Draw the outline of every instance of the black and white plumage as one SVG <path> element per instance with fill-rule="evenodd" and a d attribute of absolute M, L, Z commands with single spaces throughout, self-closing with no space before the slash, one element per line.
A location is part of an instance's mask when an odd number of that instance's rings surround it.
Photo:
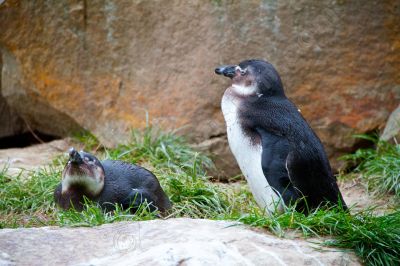
<path fill-rule="evenodd" d="M 316 208 L 322 204 L 340 204 L 346 208 L 322 144 L 319 139 L 305 120 L 297 108 L 285 95 L 282 83 L 278 73 L 270 63 L 260 60 L 246 60 L 237 65 L 221 66 L 214 71 L 218 74 L 226 76 L 232 79 L 232 85 L 227 88 L 223 96 L 221 106 L 226 123 L 229 146 L 250 186 L 251 191 L 260 207 L 272 211 L 283 207 L 282 200 L 285 205 L 290 205 L 297 202 L 297 210 L 304 211 Z"/>
<path fill-rule="evenodd" d="M 72 148 L 69 151 L 70 158 L 62 173 L 62 181 L 57 187 L 54 193 L 55 202 L 63 209 L 68 209 L 72 207 L 78 210 L 82 210 L 84 200 L 84 196 L 98 203 L 105 211 L 111 211 L 115 209 L 115 204 L 119 204 L 122 208 L 126 209 L 130 207 L 135 211 L 146 200 L 151 211 L 158 209 L 162 214 L 173 206 L 162 189 L 157 178 L 151 172 L 144 168 L 136 165 L 121 161 L 115 160 L 105 160 L 101 162 L 94 156 L 83 151 L 79 152 Z"/>

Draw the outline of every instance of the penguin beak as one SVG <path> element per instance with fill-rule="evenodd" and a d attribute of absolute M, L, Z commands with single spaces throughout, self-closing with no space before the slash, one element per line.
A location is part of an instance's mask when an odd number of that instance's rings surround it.
<path fill-rule="evenodd" d="M 69 160 L 70 162 L 79 164 L 83 162 L 83 161 L 79 153 L 73 148 L 73 147 L 69 149 L 69 154 L 70 158 Z"/>
<path fill-rule="evenodd" d="M 215 69 L 215 73 L 219 75 L 223 75 L 227 77 L 232 78 L 236 75 L 236 71 L 237 67 L 236 65 L 222 65 L 224 66 L 220 66 Z"/>

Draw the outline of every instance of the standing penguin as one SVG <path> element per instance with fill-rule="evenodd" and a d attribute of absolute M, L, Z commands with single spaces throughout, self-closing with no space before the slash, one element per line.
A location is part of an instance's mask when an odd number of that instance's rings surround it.
<path fill-rule="evenodd" d="M 62 173 L 62 181 L 55 190 L 54 195 L 55 202 L 62 208 L 67 209 L 73 207 L 78 210 L 82 210 L 84 202 L 84 197 L 99 203 L 102 208 L 107 211 L 114 211 L 114 205 L 118 204 L 125 209 L 131 207 L 135 210 L 139 207 L 141 203 L 147 201 L 150 211 L 158 209 L 162 214 L 173 206 L 162 189 L 156 177 L 148 170 L 139 166 L 121 161 L 115 160 L 105 160 L 101 162 L 94 156 L 88 153 L 82 151 L 78 153 L 73 147 L 69 151 L 70 157 Z"/>
<path fill-rule="evenodd" d="M 254 197 L 260 207 L 269 211 L 282 210 L 284 204 L 288 206 L 297 202 L 296 210 L 307 212 L 323 204 L 340 204 L 346 208 L 322 144 L 316 135 L 300 113 L 298 108 L 285 96 L 282 83 L 278 73 L 271 64 L 262 60 L 246 60 L 237 65 L 227 65 L 216 68 L 214 73 L 232 78 L 232 85 L 226 89 L 222 99 L 221 107 L 227 126 L 227 134 L 230 148 L 236 159 L 242 172 L 247 180 Z"/>

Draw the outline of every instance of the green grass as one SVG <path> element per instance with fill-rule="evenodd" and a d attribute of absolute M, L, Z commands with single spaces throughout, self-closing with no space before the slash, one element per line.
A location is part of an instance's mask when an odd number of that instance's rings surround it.
<path fill-rule="evenodd" d="M 378 137 L 365 135 L 356 135 L 356 137 L 368 140 L 375 144 L 376 148 L 362 149 L 357 150 L 354 154 L 343 156 L 342 158 L 350 163 L 358 165 L 353 171 L 360 174 L 362 179 L 370 190 L 378 195 L 384 195 L 391 193 L 395 195 L 397 199 L 400 199 L 400 145 L 394 145 L 384 141 L 380 141 Z"/>
<path fill-rule="evenodd" d="M 62 168 L 53 166 L 44 168 L 36 172 L 30 172 L 29 178 L 25 178 L 21 174 L 14 177 L 6 175 L 6 168 L 0 170 L 0 228 L 8 227 L 29 226 L 51 225 L 55 224 L 54 217 L 55 209 L 52 197 L 55 186 L 59 183 Z"/>
<path fill-rule="evenodd" d="M 236 220 L 252 226 L 264 227 L 279 236 L 294 230 L 301 232 L 306 237 L 325 236 L 329 238 L 320 238 L 324 245 L 353 250 L 367 265 L 395 265 L 400 263 L 400 211 L 380 216 L 375 216 L 371 210 L 364 210 L 352 215 L 338 208 L 316 210 L 307 216 L 288 208 L 286 212 L 267 215 L 258 208 L 245 184 L 239 182 L 232 185 L 211 182 L 206 173 L 206 168 L 212 167 L 212 163 L 208 157 L 195 151 L 182 138 L 170 133 L 165 133 L 152 129 L 148 129 L 143 132 L 133 132 L 131 142 L 113 149 L 106 149 L 100 145 L 94 137 L 82 135 L 78 139 L 87 145 L 86 150 L 97 150 L 96 154 L 101 158 L 120 159 L 140 164 L 153 171 L 174 205 L 169 217 L 179 217 L 202 218 L 220 220 Z M 158 213 L 149 211 L 146 205 L 142 205 L 135 215 L 118 207 L 114 213 L 104 213 L 98 205 L 88 200 L 82 213 L 74 210 L 62 211 L 57 209 L 53 200 L 53 190 L 60 181 L 61 171 L 67 158 L 61 156 L 49 167 L 43 168 L 37 172 L 28 172 L 28 178 L 21 175 L 13 177 L 7 175 L 4 168 L 0 173 L 0 228 L 23 226 L 27 227 L 49 225 L 72 226 L 93 226 L 120 221 L 132 221 L 154 219 L 158 217 Z"/>
<path fill-rule="evenodd" d="M 88 227 L 100 225 L 107 223 L 111 223 L 121 221 L 140 221 L 153 219 L 157 218 L 157 213 L 150 211 L 147 204 L 142 204 L 137 211 L 133 215 L 129 209 L 123 210 L 117 204 L 115 210 L 112 214 L 111 212 L 107 213 L 103 212 L 99 205 L 93 202 L 86 200 L 84 208 L 80 213 L 74 210 L 63 211 L 57 212 L 57 224 L 64 226 L 68 226 L 72 227 L 83 226 Z"/>
<path fill-rule="evenodd" d="M 353 250 L 362 260 L 366 265 L 398 265 L 400 262 L 400 211 L 381 216 L 375 216 L 372 209 L 360 211 L 352 215 L 338 208 L 332 208 L 329 210 L 316 210 L 307 216 L 290 209 L 280 215 L 276 213 L 271 217 L 263 215 L 258 212 L 251 213 L 238 218 L 239 221 L 253 226 L 264 227 L 278 235 L 283 235 L 286 230 L 291 229 L 300 231 L 305 236 L 310 236 L 319 237 L 324 236 L 333 237 L 332 239 L 323 241 L 323 245 Z"/>

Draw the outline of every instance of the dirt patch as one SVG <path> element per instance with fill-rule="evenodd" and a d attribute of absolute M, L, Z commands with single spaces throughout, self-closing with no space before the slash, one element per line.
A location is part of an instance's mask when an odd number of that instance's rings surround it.
<path fill-rule="evenodd" d="M 369 192 L 367 188 L 361 181 L 361 177 L 357 177 L 350 180 L 343 180 L 339 182 L 339 187 L 341 191 L 345 201 L 348 206 L 352 208 L 353 211 L 357 211 L 363 209 L 371 207 L 377 207 L 374 211 L 378 213 L 382 213 L 389 209 L 391 204 L 391 198 L 389 195 L 385 196 L 375 196 L 370 192 Z"/>

